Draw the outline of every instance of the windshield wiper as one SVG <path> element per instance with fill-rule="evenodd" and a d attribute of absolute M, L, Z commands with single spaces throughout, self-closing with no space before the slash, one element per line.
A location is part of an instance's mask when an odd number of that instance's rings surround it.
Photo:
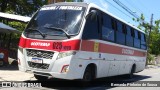
<path fill-rule="evenodd" d="M 65 29 L 55 27 L 51 27 L 43 26 L 48 29 L 50 29 L 54 30 L 52 29 L 56 30 L 63 31 L 67 37 L 68 38 L 72 37 L 64 30 Z"/>
<path fill-rule="evenodd" d="M 45 34 L 38 30 L 33 28 L 28 28 L 29 30 L 25 32 L 30 32 L 35 31 L 39 32 L 42 37 L 45 38 L 47 36 Z"/>

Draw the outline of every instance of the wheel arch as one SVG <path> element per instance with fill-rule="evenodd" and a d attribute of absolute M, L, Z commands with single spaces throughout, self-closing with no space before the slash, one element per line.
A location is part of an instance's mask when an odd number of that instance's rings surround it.
<path fill-rule="evenodd" d="M 93 72 L 94 70 L 94 77 L 93 75 L 94 79 L 97 77 L 97 65 L 94 63 L 90 63 L 87 65 L 86 66 L 83 72 L 82 77 L 83 77 L 85 72 L 87 68 L 91 68 L 92 70 Z"/>
<path fill-rule="evenodd" d="M 132 68 L 131 66 L 130 73 L 133 67 L 134 70 L 134 74 L 136 71 L 136 63 L 133 63 Z"/>

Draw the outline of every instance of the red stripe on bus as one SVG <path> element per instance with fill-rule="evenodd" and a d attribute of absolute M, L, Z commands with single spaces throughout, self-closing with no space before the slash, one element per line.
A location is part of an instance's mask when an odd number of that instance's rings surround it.
<path fill-rule="evenodd" d="M 56 40 L 58 41 L 51 41 L 37 40 L 26 39 L 22 37 L 21 38 L 19 44 L 20 47 L 27 48 L 39 49 L 50 50 L 62 52 L 65 51 L 75 50 L 79 50 L 80 42 L 80 40 L 76 40 L 64 41 Z"/>
<path fill-rule="evenodd" d="M 82 39 L 81 48 L 82 51 L 87 51 L 94 52 L 94 42 L 93 41 L 83 40 Z"/>
<path fill-rule="evenodd" d="M 128 48 L 126 48 L 118 46 L 112 45 L 101 43 L 99 43 L 98 52 L 112 54 L 126 55 L 135 56 L 145 57 L 146 56 L 146 52 L 136 50 Z M 82 42 L 81 49 L 82 51 L 86 51 L 95 52 L 94 50 L 95 46 L 94 48 L 95 43 L 96 42 L 92 41 L 83 40 Z"/>
<path fill-rule="evenodd" d="M 53 41 L 49 40 L 51 41 L 37 40 L 26 39 L 22 37 L 21 38 L 19 44 L 20 47 L 27 48 L 40 49 L 47 50 L 51 50 L 60 52 L 74 50 L 79 50 L 81 40 L 77 40 L 63 41 L 57 40 L 56 42 L 55 40 Z M 144 52 L 128 48 L 124 48 L 119 46 L 111 45 L 102 43 L 98 43 L 98 49 L 96 48 L 95 50 L 95 46 L 96 44 L 97 46 L 97 42 L 95 45 L 95 42 L 94 41 L 82 40 L 81 49 L 83 51 L 96 52 L 112 54 L 126 55 L 135 56 L 145 57 L 146 56 L 146 52 Z"/>

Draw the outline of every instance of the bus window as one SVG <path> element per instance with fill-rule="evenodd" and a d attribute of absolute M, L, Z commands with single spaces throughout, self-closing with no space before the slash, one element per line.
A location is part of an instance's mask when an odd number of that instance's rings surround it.
<path fill-rule="evenodd" d="M 123 24 L 122 27 L 122 31 L 125 35 L 127 33 L 127 29 L 125 24 Z"/>
<path fill-rule="evenodd" d="M 116 32 L 116 43 L 123 44 L 124 46 L 125 42 L 125 34 L 123 32 L 122 27 L 122 23 L 118 21 L 117 24 L 117 28 L 118 30 Z"/>
<path fill-rule="evenodd" d="M 146 49 L 146 41 L 145 34 L 141 33 L 141 49 Z"/>
<path fill-rule="evenodd" d="M 134 36 L 135 34 L 134 41 L 134 47 L 139 48 L 140 48 L 140 39 L 138 37 L 138 31 L 136 30 L 134 30 Z"/>
<path fill-rule="evenodd" d="M 107 15 L 103 14 L 103 19 L 102 24 L 103 22 L 102 29 L 102 39 L 105 40 L 109 41 L 114 42 L 114 36 L 115 38 L 114 33 L 115 32 L 112 28 L 112 24 L 111 17 Z"/>
<path fill-rule="evenodd" d="M 115 20 L 113 19 L 111 19 L 112 27 L 113 30 L 117 30 L 117 24 Z"/>
<path fill-rule="evenodd" d="M 131 29 L 131 36 L 134 37 L 135 37 L 134 29 L 133 28 L 129 28 Z"/>
<path fill-rule="evenodd" d="M 141 39 L 141 34 L 138 30 L 138 39 L 142 40 Z"/>
<path fill-rule="evenodd" d="M 103 26 L 108 28 L 112 29 L 111 18 L 111 17 L 105 14 L 103 14 L 102 20 Z"/>
<path fill-rule="evenodd" d="M 87 18 L 86 21 L 86 22 L 83 33 L 82 38 L 83 39 L 99 39 L 100 37 L 99 38 L 98 25 L 98 20 L 91 20 L 91 18 Z"/>
<path fill-rule="evenodd" d="M 139 39 L 138 38 L 138 32 L 139 31 L 135 30 L 134 31 L 135 38 Z"/>
<path fill-rule="evenodd" d="M 126 45 L 129 46 L 133 46 L 133 36 L 131 28 L 128 26 L 127 26 L 126 30 L 127 28 L 126 33 L 127 31 L 126 36 Z"/>
<path fill-rule="evenodd" d="M 122 23 L 118 21 L 117 24 L 117 31 L 122 32 L 123 32 L 122 29 Z"/>

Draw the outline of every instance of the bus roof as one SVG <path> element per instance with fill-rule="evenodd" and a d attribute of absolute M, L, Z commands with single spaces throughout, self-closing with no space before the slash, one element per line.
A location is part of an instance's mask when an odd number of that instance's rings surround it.
<path fill-rule="evenodd" d="M 57 3 L 45 5 L 43 6 L 47 6 L 60 5 L 72 5 L 79 6 L 88 7 L 89 3 L 79 2 L 60 2 L 58 3 Z"/>
<path fill-rule="evenodd" d="M 77 2 L 60 2 L 58 3 L 46 5 L 44 5 L 44 7 L 56 5 L 72 5 L 79 6 L 88 7 L 92 7 L 102 11 L 105 13 L 118 20 L 131 27 L 143 33 L 146 33 L 142 30 L 141 30 L 135 26 L 127 22 L 116 16 L 104 9 L 93 3 Z"/>

